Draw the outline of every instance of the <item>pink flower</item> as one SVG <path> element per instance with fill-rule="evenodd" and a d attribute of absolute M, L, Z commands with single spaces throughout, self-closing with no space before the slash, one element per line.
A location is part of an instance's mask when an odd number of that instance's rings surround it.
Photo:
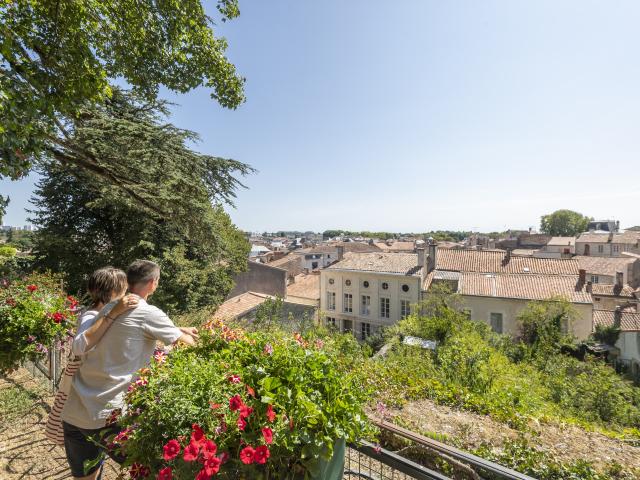
<path fill-rule="evenodd" d="M 255 390 L 251 387 L 248 385 L 246 385 L 247 393 L 250 396 L 255 398 Z"/>
<path fill-rule="evenodd" d="M 227 431 L 227 425 L 225 421 L 223 420 L 222 420 L 220 425 L 215 428 L 215 435 L 218 436 L 223 433 Z"/>
<path fill-rule="evenodd" d="M 253 463 L 254 461 L 254 456 L 255 450 L 250 446 L 246 446 L 248 447 L 243 448 L 240 453 L 240 459 L 243 463 L 248 465 Z"/>
<path fill-rule="evenodd" d="M 273 405 L 268 404 L 267 409 L 266 415 L 269 422 L 273 422 L 275 420 L 276 416 L 276 414 L 272 406 Z"/>
<path fill-rule="evenodd" d="M 199 471 L 195 478 L 195 480 L 210 480 L 211 477 L 212 476 L 208 474 L 205 468 L 203 468 L 203 469 Z"/>
<path fill-rule="evenodd" d="M 36 291 L 39 288 L 36 285 L 32 284 L 28 285 L 27 284 L 26 288 L 28 291 L 32 293 Z"/>
<path fill-rule="evenodd" d="M 199 425 L 195 424 L 192 425 L 191 443 L 195 444 L 199 447 L 203 445 L 206 440 L 206 437 L 202 429 Z"/>
<path fill-rule="evenodd" d="M 169 461 L 175 458 L 181 451 L 181 447 L 178 441 L 172 438 L 163 448 L 163 457 L 165 461 Z"/>
<path fill-rule="evenodd" d="M 232 397 L 231 397 L 229 401 L 230 410 L 233 411 L 237 411 L 243 404 L 243 402 L 240 396 L 241 395 L 236 395 Z"/>
<path fill-rule="evenodd" d="M 199 445 L 196 444 L 192 442 L 186 447 L 185 448 L 183 456 L 184 461 L 189 462 L 191 462 L 197 460 L 199 452 Z"/>
<path fill-rule="evenodd" d="M 216 457 L 206 458 L 204 465 L 204 468 L 207 474 L 211 476 L 215 475 L 219 472 L 220 466 L 222 464 L 222 460 Z"/>
<path fill-rule="evenodd" d="M 156 480 L 171 480 L 173 479 L 171 467 L 166 467 L 158 472 L 158 474 L 156 478 Z"/>
<path fill-rule="evenodd" d="M 244 419 L 245 418 L 240 417 L 237 421 L 237 426 L 239 430 L 244 431 L 246 427 L 247 423 Z"/>
<path fill-rule="evenodd" d="M 254 452 L 254 461 L 259 464 L 265 464 L 270 456 L 270 452 L 267 446 L 263 445 L 261 445 L 256 448 Z"/>
<path fill-rule="evenodd" d="M 229 382 L 234 383 L 232 384 L 237 384 L 241 383 L 241 379 L 239 375 L 235 374 L 232 375 L 228 377 Z"/>
<path fill-rule="evenodd" d="M 216 443 L 211 440 L 206 440 L 202 446 L 202 452 L 205 459 L 208 459 L 214 457 L 217 451 L 217 447 Z"/>
<path fill-rule="evenodd" d="M 215 410 L 221 407 L 223 405 L 219 403 L 210 402 L 210 408 L 213 410 Z"/>
<path fill-rule="evenodd" d="M 248 418 L 251 414 L 253 412 L 253 408 L 246 405 L 242 405 L 239 410 L 240 416 L 242 418 Z"/>
<path fill-rule="evenodd" d="M 266 427 L 262 428 L 262 434 L 266 444 L 271 444 L 273 440 L 273 432 L 270 427 Z"/>
<path fill-rule="evenodd" d="M 267 343 L 264 348 L 263 351 L 266 355 L 272 355 L 273 353 L 273 348 L 271 344 Z"/>
<path fill-rule="evenodd" d="M 158 363 L 164 363 L 166 360 L 166 356 L 167 356 L 165 352 L 161 350 L 156 350 L 154 353 L 154 360 Z"/>
<path fill-rule="evenodd" d="M 226 463 L 228 460 L 230 456 L 228 452 L 225 451 L 217 457 L 220 458 L 222 464 Z"/>
<path fill-rule="evenodd" d="M 318 339 L 315 341 L 315 345 L 317 349 L 322 349 L 324 345 L 324 342 L 320 339 Z"/>

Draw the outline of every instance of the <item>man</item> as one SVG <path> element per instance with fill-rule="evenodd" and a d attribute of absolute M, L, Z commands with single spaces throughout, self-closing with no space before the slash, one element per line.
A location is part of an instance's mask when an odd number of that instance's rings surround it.
<path fill-rule="evenodd" d="M 130 292 L 140 297 L 138 306 L 115 319 L 107 314 L 105 318 L 111 324 L 95 347 L 87 353 L 73 380 L 70 392 L 62 414 L 66 454 L 74 478 L 84 480 L 100 479 L 102 467 L 101 462 L 85 471 L 85 461 L 92 461 L 100 457 L 103 449 L 95 443 L 95 439 L 102 440 L 105 436 L 118 431 L 117 426 L 106 427 L 106 421 L 114 410 L 123 407 L 125 394 L 137 371 L 149 363 L 158 340 L 169 346 L 177 342 L 193 345 L 199 337 L 196 328 L 177 328 L 164 312 L 146 301 L 157 289 L 160 276 L 160 267 L 151 261 L 139 260 L 128 266 L 127 277 Z"/>

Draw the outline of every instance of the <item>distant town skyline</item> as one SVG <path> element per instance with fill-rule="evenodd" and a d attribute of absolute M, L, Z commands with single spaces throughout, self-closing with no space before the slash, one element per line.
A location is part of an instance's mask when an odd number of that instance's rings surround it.
<path fill-rule="evenodd" d="M 202 89 L 181 96 L 162 90 L 163 97 L 176 103 L 169 121 L 201 134 L 200 151 L 246 162 L 259 171 L 243 180 L 249 189 L 239 191 L 235 209 L 228 209 L 235 224 L 247 231 L 308 227 L 320 231 L 330 228 L 379 231 L 469 230 L 484 231 L 539 228 L 540 216 L 565 207 L 593 217 L 620 219 L 622 227 L 640 224 L 640 185 L 636 176 L 640 143 L 640 127 L 638 123 L 640 70 L 635 59 L 640 38 L 638 2 L 552 1 L 528 2 L 486 1 L 436 2 L 419 0 L 403 2 L 402 6 L 376 1 L 268 2 L 241 0 L 241 18 L 215 27 L 229 40 L 229 57 L 247 79 L 247 102 L 234 112 L 219 108 Z M 35 176 L 20 182 L 0 181 L 0 193 L 13 199 L 3 223 L 24 225 Z"/>

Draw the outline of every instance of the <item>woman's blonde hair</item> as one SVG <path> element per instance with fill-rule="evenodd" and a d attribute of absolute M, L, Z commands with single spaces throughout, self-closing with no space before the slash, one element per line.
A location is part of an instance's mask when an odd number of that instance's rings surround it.
<path fill-rule="evenodd" d="M 128 286 L 127 281 L 127 277 L 124 271 L 109 266 L 98 269 L 91 274 L 88 280 L 87 289 L 94 303 L 101 303 L 105 304 L 111 301 L 112 296 L 126 292 Z"/>

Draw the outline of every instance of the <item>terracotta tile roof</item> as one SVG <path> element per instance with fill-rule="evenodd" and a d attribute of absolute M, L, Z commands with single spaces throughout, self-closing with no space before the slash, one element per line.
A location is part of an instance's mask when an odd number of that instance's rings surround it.
<path fill-rule="evenodd" d="M 589 273 L 613 276 L 615 277 L 617 271 L 621 271 L 626 272 L 629 265 L 639 260 L 637 257 L 604 257 L 582 256 L 573 257 L 578 261 L 580 268 L 585 269 Z"/>
<path fill-rule="evenodd" d="M 592 291 L 593 295 L 598 296 L 609 296 L 616 297 L 635 298 L 634 289 L 627 284 L 623 285 L 622 288 L 615 285 L 593 284 L 592 287 Z"/>
<path fill-rule="evenodd" d="M 420 276 L 422 268 L 417 265 L 417 254 L 399 253 L 346 253 L 343 259 L 328 267 L 327 270 L 340 270 L 363 271 L 399 274 L 409 276 Z"/>
<path fill-rule="evenodd" d="M 577 240 L 577 242 L 586 243 L 606 243 L 629 244 L 637 244 L 640 240 L 640 232 L 632 231 L 626 231 L 626 232 L 610 234 L 610 233 L 582 233 Z"/>
<path fill-rule="evenodd" d="M 288 266 L 292 263 L 299 263 L 301 268 L 301 257 L 289 254 L 283 257 L 268 263 L 269 266 L 280 268 L 287 270 L 289 269 Z"/>
<path fill-rule="evenodd" d="M 539 258 L 528 256 L 511 255 L 510 260 L 505 250 L 438 250 L 436 259 L 437 263 L 437 269 L 443 270 L 488 273 L 508 273 L 517 274 L 526 273 L 530 274 L 571 275 L 579 275 L 579 263 L 573 259 Z"/>
<path fill-rule="evenodd" d="M 620 329 L 623 331 L 640 331 L 640 313 L 636 312 L 623 311 L 621 314 Z M 607 310 L 594 310 L 593 315 L 593 322 L 594 328 L 599 325 L 604 326 L 613 326 L 615 321 L 615 312 Z"/>
<path fill-rule="evenodd" d="M 306 274 L 302 273 L 294 277 L 294 283 L 289 284 L 286 291 L 288 296 L 292 296 L 312 299 L 317 300 L 320 298 L 320 274 Z"/>
<path fill-rule="evenodd" d="M 411 241 L 396 241 L 389 245 L 385 242 L 377 242 L 373 244 L 382 251 L 389 252 L 405 252 L 409 253 L 415 251 L 415 243 Z"/>
<path fill-rule="evenodd" d="M 231 298 L 221 304 L 213 316 L 214 319 L 226 320 L 235 319 L 242 315 L 247 313 L 256 308 L 269 298 L 276 298 L 269 295 L 252 292 L 247 292 Z"/>
<path fill-rule="evenodd" d="M 323 244 L 313 247 L 297 250 L 296 253 L 303 254 L 326 253 L 337 253 L 337 247 L 340 246 L 344 247 L 344 252 L 360 252 L 365 253 L 382 251 L 377 246 L 362 242 L 335 242 L 337 243 Z"/>
<path fill-rule="evenodd" d="M 585 291 L 584 287 L 578 289 L 578 276 L 574 275 L 509 274 L 487 274 L 471 272 L 462 272 L 458 287 L 458 293 L 464 295 L 533 300 L 546 300 L 556 296 L 562 296 L 574 303 L 592 303 L 591 295 Z"/>
<path fill-rule="evenodd" d="M 547 245 L 556 246 L 574 246 L 575 244 L 576 238 L 574 237 L 552 237 L 547 244 Z"/>

